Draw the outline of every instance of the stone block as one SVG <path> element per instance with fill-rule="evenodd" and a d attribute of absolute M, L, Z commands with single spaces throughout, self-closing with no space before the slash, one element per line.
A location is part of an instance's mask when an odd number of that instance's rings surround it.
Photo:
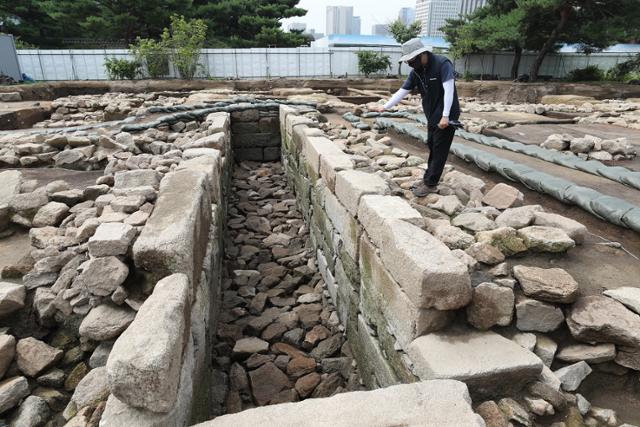
<path fill-rule="evenodd" d="M 230 122 L 230 117 L 229 113 L 225 112 L 216 112 L 208 114 L 205 120 L 209 124 L 208 131 L 212 133 L 223 132 L 228 133 Z"/>
<path fill-rule="evenodd" d="M 504 395 L 512 391 L 516 391 L 539 376 L 543 367 L 542 361 L 534 354 L 515 343 L 491 331 L 482 332 L 464 329 L 454 329 L 443 332 L 438 332 L 419 337 L 410 344 L 408 353 L 414 365 L 414 371 L 422 380 L 439 379 L 453 379 L 465 382 L 473 395 L 487 397 L 497 395 Z"/>
<path fill-rule="evenodd" d="M 473 412 L 467 388 L 462 383 L 455 381 L 428 381 L 394 386 L 378 390 L 343 393 L 327 398 L 305 400 L 301 402 L 273 405 L 247 410 L 239 413 L 224 415 L 196 426 L 201 427 L 221 427 L 225 426 L 244 427 L 252 427 L 258 424 L 265 427 L 288 427 L 314 424 L 338 427 L 356 427 L 375 426 L 379 427 L 412 426 L 434 427 L 453 426 L 482 427 L 484 423 L 481 417 Z"/>
<path fill-rule="evenodd" d="M 183 160 L 187 160 L 203 156 L 218 156 L 220 150 L 213 148 L 192 148 L 184 151 L 182 156 Z"/>
<path fill-rule="evenodd" d="M 232 121 L 245 122 L 250 122 L 259 120 L 259 110 L 252 108 L 248 108 L 240 110 L 231 112 L 231 117 Z"/>
<path fill-rule="evenodd" d="M 405 221 L 399 220 L 386 220 L 384 244 L 380 249 L 381 258 L 385 266 L 416 306 L 422 308 L 435 308 L 441 310 L 453 310 L 467 305 L 471 300 L 472 292 L 470 279 L 466 265 L 458 258 L 444 244 L 427 232 Z"/>
<path fill-rule="evenodd" d="M 187 276 L 183 274 L 174 274 L 163 279 L 157 283 L 151 296 L 143 303 L 134 321 L 114 344 L 107 363 L 107 372 L 111 392 L 121 401 L 138 408 L 142 408 L 155 412 L 168 412 L 176 403 L 183 353 L 185 346 L 191 305 L 189 284 Z"/>
<path fill-rule="evenodd" d="M 263 148 L 259 147 L 255 148 L 234 148 L 234 157 L 240 161 L 244 160 L 253 161 L 263 161 L 264 159 Z"/>
<path fill-rule="evenodd" d="M 211 203 L 222 203 L 222 191 L 221 187 L 222 173 L 222 154 L 218 150 L 218 153 L 211 153 L 211 155 L 198 157 L 188 160 L 184 160 L 177 166 L 176 170 L 186 169 L 203 172 L 206 174 L 210 190 L 211 188 Z"/>
<path fill-rule="evenodd" d="M 279 161 L 281 157 L 281 150 L 280 146 L 275 146 L 277 147 L 265 147 L 263 150 L 263 160 L 266 161 Z"/>
<path fill-rule="evenodd" d="M 325 137 L 319 137 L 307 136 L 303 146 L 303 153 L 307 161 L 316 174 L 320 174 L 320 164 L 322 156 L 337 155 L 344 154 L 340 148 L 332 141 Z"/>
<path fill-rule="evenodd" d="M 112 394 L 110 394 L 100 422 L 101 427 L 127 427 L 132 426 L 141 427 L 184 426 L 192 424 L 193 409 L 199 396 L 195 396 L 195 383 L 204 373 L 196 371 L 196 351 L 191 334 L 186 334 L 187 341 L 183 359 L 176 402 L 169 412 L 154 412 L 144 409 L 131 406 L 121 401 Z M 198 352 L 203 353 L 202 346 Z"/>
<path fill-rule="evenodd" d="M 386 194 L 388 191 L 388 187 L 385 181 L 377 175 L 355 170 L 346 170 L 338 173 L 336 178 L 335 191 L 336 195 L 346 208 L 353 216 L 357 215 L 360 199 L 363 195 L 372 194 Z"/>
<path fill-rule="evenodd" d="M 206 249 L 211 219 L 211 203 L 206 174 L 202 172 L 185 169 L 166 175 L 162 182 L 158 199 L 153 212 L 133 246 L 133 256 L 136 267 L 146 271 L 157 279 L 175 273 L 185 273 L 189 279 L 189 283 L 193 284 L 199 277 Z"/>
<path fill-rule="evenodd" d="M 390 275 L 376 254 L 376 250 L 365 234 L 361 239 L 360 254 L 360 267 L 362 272 L 361 283 L 361 292 L 363 300 L 360 311 L 365 312 L 364 295 L 366 293 L 370 303 L 374 305 L 373 309 L 379 310 L 385 318 L 388 327 L 396 338 L 401 347 L 406 348 L 410 342 L 423 334 L 439 330 L 447 326 L 453 318 L 453 312 L 419 308 L 414 304 Z"/>
<path fill-rule="evenodd" d="M 374 244 L 379 247 L 384 246 L 385 230 L 386 226 L 385 221 L 390 219 L 403 220 L 420 227 L 424 224 L 424 220 L 420 213 L 409 205 L 408 201 L 396 196 L 374 195 L 366 195 L 361 198 L 358 210 L 358 218 Z"/>
<path fill-rule="evenodd" d="M 227 139 L 227 135 L 222 132 L 217 132 L 184 144 L 180 148 L 184 151 L 192 149 L 199 149 L 206 148 L 215 149 L 224 152 Z"/>
<path fill-rule="evenodd" d="M 351 342 L 350 345 L 354 347 L 354 354 L 359 356 L 359 365 L 360 373 L 366 384 L 369 388 L 376 388 L 387 387 L 400 383 L 400 381 L 388 362 L 388 357 L 383 352 L 377 339 L 375 338 L 374 333 L 368 325 L 362 315 L 358 315 L 357 326 L 357 337 L 355 343 Z"/>
<path fill-rule="evenodd" d="M 129 225 L 117 222 L 100 224 L 96 230 L 95 234 L 88 240 L 88 248 L 90 255 L 95 257 L 116 256 L 126 254 L 131 243 L 136 234 L 136 229 Z"/>
<path fill-rule="evenodd" d="M 3 183 L 0 187 L 0 205 L 10 204 L 15 195 L 19 194 L 22 183 L 22 172 L 15 170 L 0 172 L 0 183 Z"/>
<path fill-rule="evenodd" d="M 337 173 L 344 170 L 349 170 L 353 169 L 353 162 L 349 156 L 341 151 L 340 153 L 330 154 L 326 153 L 320 157 L 320 174 L 323 178 L 331 191 L 335 192 L 335 185 Z"/>
<path fill-rule="evenodd" d="M 362 230 L 362 228 L 351 213 L 345 208 L 331 191 L 326 186 L 323 189 L 324 211 L 343 241 L 343 247 L 352 258 L 357 259 L 358 247 L 358 243 Z"/>
<path fill-rule="evenodd" d="M 141 170 L 136 170 L 116 172 L 114 176 L 114 189 L 122 189 L 147 186 L 150 186 L 157 190 L 160 184 L 161 175 L 154 170 L 148 169 L 139 169 Z"/>

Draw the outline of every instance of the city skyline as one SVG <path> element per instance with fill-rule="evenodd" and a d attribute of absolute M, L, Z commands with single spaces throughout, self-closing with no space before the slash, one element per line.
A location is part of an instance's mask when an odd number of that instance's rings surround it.
<path fill-rule="evenodd" d="M 301 0 L 297 6 L 308 10 L 307 15 L 300 17 L 295 17 L 282 20 L 283 28 L 287 28 L 291 22 L 305 23 L 308 28 L 314 28 L 318 31 L 326 31 L 326 6 L 353 6 L 353 16 L 359 16 L 361 20 L 361 34 L 371 34 L 372 26 L 378 24 L 389 24 L 398 18 L 400 10 L 404 7 L 415 8 L 416 0 L 401 0 L 392 3 L 390 2 L 380 3 L 361 0 L 347 0 L 343 1 L 327 0 Z"/>

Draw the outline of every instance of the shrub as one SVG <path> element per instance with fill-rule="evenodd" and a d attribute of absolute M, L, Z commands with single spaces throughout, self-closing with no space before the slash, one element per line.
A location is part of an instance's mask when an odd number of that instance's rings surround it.
<path fill-rule="evenodd" d="M 362 73 L 368 78 L 371 73 L 375 73 L 383 71 L 387 69 L 391 69 L 391 62 L 389 56 L 378 52 L 361 50 L 357 54 L 358 58 L 359 70 Z"/>
<path fill-rule="evenodd" d="M 627 61 L 617 64 L 613 67 L 607 71 L 607 75 L 606 76 L 608 80 L 621 81 L 626 81 L 629 74 L 636 72 L 640 72 L 640 53 L 633 58 Z"/>
<path fill-rule="evenodd" d="M 136 59 L 132 60 L 112 58 L 107 58 L 105 61 L 105 65 L 106 69 L 109 79 L 113 80 L 124 79 L 135 79 L 140 69 L 140 64 Z"/>
<path fill-rule="evenodd" d="M 151 39 L 142 39 L 138 37 L 135 44 L 130 45 L 130 49 L 133 53 L 137 61 L 141 64 L 145 64 L 148 75 L 152 78 L 158 78 L 169 74 L 168 51 L 166 44 L 162 41 L 158 41 Z"/>
<path fill-rule="evenodd" d="M 638 84 L 637 82 L 640 82 L 640 71 L 633 71 L 626 74 L 623 80 L 625 83 L 629 83 Z"/>
<path fill-rule="evenodd" d="M 571 71 L 568 75 L 568 80 L 575 82 L 580 81 L 599 81 L 604 79 L 604 73 L 598 66 L 592 65 L 581 69 L 576 69 Z"/>
<path fill-rule="evenodd" d="M 463 75 L 463 80 L 466 82 L 472 82 L 474 79 L 472 73 L 468 70 L 466 70 Z"/>
<path fill-rule="evenodd" d="M 198 61 L 200 56 L 200 52 L 204 45 L 206 38 L 207 26 L 202 19 L 187 20 L 182 16 L 173 15 L 171 18 L 171 26 L 170 30 L 165 28 L 162 37 L 162 43 L 171 48 L 171 59 L 182 79 L 192 79 L 197 72 L 199 66 Z"/>

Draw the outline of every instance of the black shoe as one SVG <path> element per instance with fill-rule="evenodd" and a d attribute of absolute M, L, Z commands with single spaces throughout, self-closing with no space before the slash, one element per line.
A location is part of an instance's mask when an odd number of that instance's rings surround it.
<path fill-rule="evenodd" d="M 429 194 L 437 193 L 438 191 L 437 185 L 426 185 L 426 184 L 422 182 L 412 188 L 412 191 L 415 197 L 423 197 L 428 195 Z"/>

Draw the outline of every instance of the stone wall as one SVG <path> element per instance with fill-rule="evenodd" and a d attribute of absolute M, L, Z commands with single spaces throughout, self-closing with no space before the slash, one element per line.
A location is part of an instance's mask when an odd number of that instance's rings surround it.
<path fill-rule="evenodd" d="M 406 352 L 411 342 L 423 334 L 443 329 L 453 320 L 455 310 L 468 304 L 471 300 L 472 288 L 467 266 L 445 245 L 419 226 L 423 221 L 421 214 L 400 197 L 394 196 L 386 181 L 379 175 L 365 170 L 356 170 L 350 156 L 345 153 L 319 129 L 313 113 L 282 106 L 280 112 L 281 131 L 283 135 L 283 158 L 288 176 L 296 192 L 299 203 L 309 223 L 312 239 L 316 247 L 319 266 L 358 360 L 362 377 L 370 388 L 384 387 L 417 379 L 409 368 L 411 362 Z"/>
<path fill-rule="evenodd" d="M 193 421 L 207 419 L 211 385 L 210 369 L 211 351 L 221 300 L 221 261 L 223 253 L 223 233 L 226 214 L 226 193 L 231 165 L 229 131 L 229 114 L 221 113 L 225 118 L 222 122 L 217 119 L 220 113 L 216 113 L 208 121 L 210 133 L 223 132 L 226 141 L 221 149 L 201 148 L 198 157 L 185 156 L 174 172 L 163 179 L 154 211 L 132 248 L 136 268 L 151 283 L 157 282 L 151 295 L 141 307 L 134 321 L 115 343 L 106 366 L 111 392 L 100 425 L 110 426 L 145 425 L 186 425 Z"/>
<path fill-rule="evenodd" d="M 235 158 L 239 160 L 264 161 L 275 161 L 280 159 L 280 148 L 281 144 L 277 110 L 244 109 L 244 110 L 231 112 L 231 130 L 232 144 Z"/>
<path fill-rule="evenodd" d="M 29 228 L 31 249 L 23 259 L 2 269 L 2 279 L 18 282 L 0 282 L 0 416 L 13 425 L 39 425 L 37 419 L 52 420 L 53 425 L 103 425 L 107 426 L 186 425 L 209 418 L 211 351 L 221 299 L 221 267 L 228 187 L 232 162 L 229 113 L 221 112 L 187 122 L 178 121 L 133 134 L 120 132 L 81 135 L 88 141 L 122 141 L 105 153 L 103 174 L 91 185 L 81 190 L 62 180 L 39 187 L 37 181 L 25 180 L 21 171 L 0 171 L 0 235 L 10 235 L 18 228 Z M 61 152 L 71 151 L 68 137 L 60 136 L 66 140 Z"/>

